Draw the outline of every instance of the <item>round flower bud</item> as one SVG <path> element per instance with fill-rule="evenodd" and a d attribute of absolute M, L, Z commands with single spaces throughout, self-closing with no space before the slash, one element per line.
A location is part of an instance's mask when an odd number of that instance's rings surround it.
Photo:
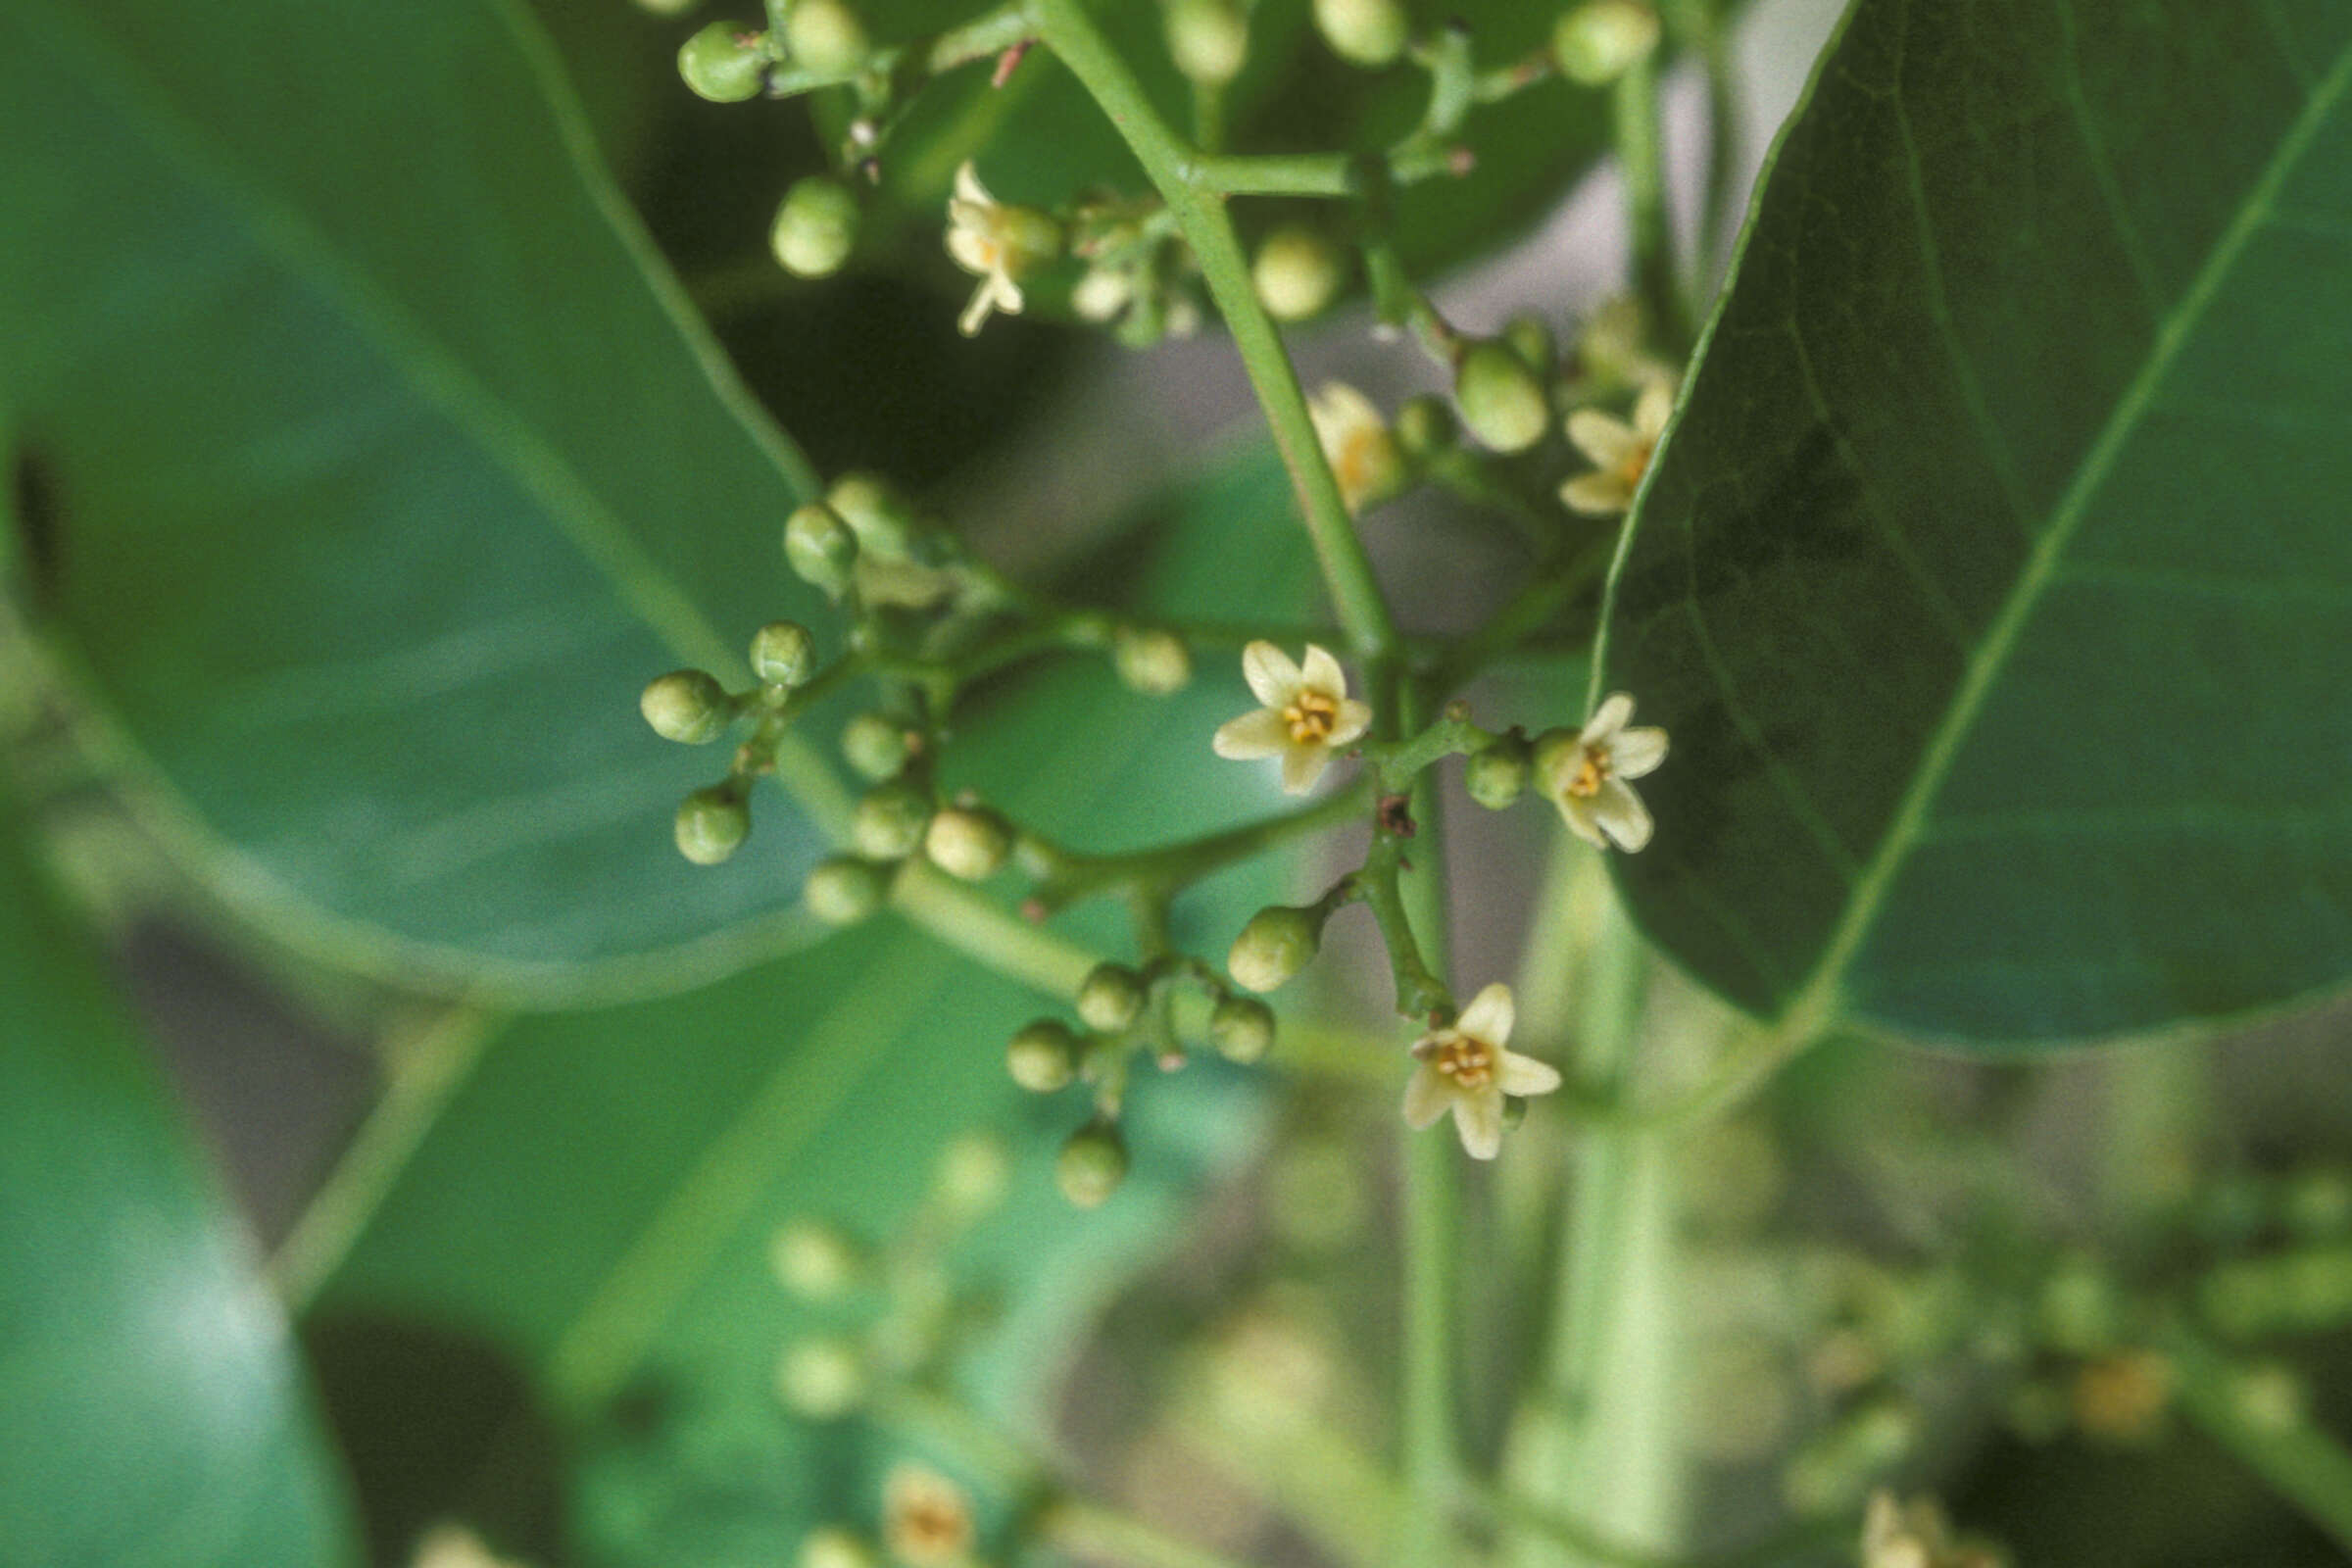
<path fill-rule="evenodd" d="M 837 1526 L 827 1526 L 811 1532 L 802 1539 L 795 1560 L 796 1568 L 881 1568 L 880 1558 L 871 1545 L 851 1531 Z"/>
<path fill-rule="evenodd" d="M 664 739 L 690 745 L 706 744 L 723 734 L 734 716 L 734 707 L 717 679 L 699 669 L 685 669 L 668 673 L 649 683 L 641 695 L 641 712 L 654 731 Z"/>
<path fill-rule="evenodd" d="M 1551 329 L 1542 317 L 1533 313 L 1522 313 L 1506 322 L 1501 334 L 1502 340 L 1538 377 L 1549 377 L 1556 367 L 1557 349 Z"/>
<path fill-rule="evenodd" d="M 924 848 L 928 858 L 943 870 L 964 881 L 982 881 L 1002 867 L 1009 854 L 1013 843 L 1013 829 L 1000 814 L 983 808 L 952 808 L 932 815 L 925 835 Z"/>
<path fill-rule="evenodd" d="M 1526 742 L 1507 737 L 1470 756 L 1465 766 L 1465 787 L 1472 800 L 1488 809 L 1500 810 L 1513 805 L 1524 790 L 1530 771 L 1530 755 Z"/>
<path fill-rule="evenodd" d="M 677 59 L 679 73 L 686 85 L 699 96 L 713 102 L 742 102 L 758 95 L 764 89 L 769 59 L 764 35 L 756 29 L 734 22 L 715 22 L 695 32 L 681 47 Z"/>
<path fill-rule="evenodd" d="M 1145 695 L 1163 696 L 1181 689 L 1190 681 L 1193 671 L 1190 654 L 1181 638 L 1163 629 L 1123 625 L 1113 633 L 1112 652 L 1114 666 L 1120 679 L 1130 688 Z"/>
<path fill-rule="evenodd" d="M 1010 1159 L 1001 1139 L 982 1133 L 970 1133 L 956 1139 L 943 1151 L 934 1168 L 933 1192 L 939 1204 L 955 1219 L 968 1223 L 999 1207 L 1010 1184 Z"/>
<path fill-rule="evenodd" d="M 2082 1254 L 2072 1254 L 2058 1263 L 2044 1281 L 2036 1307 L 2037 1325 L 2044 1343 L 2063 1352 L 2085 1355 L 2113 1345 L 2121 1331 L 2122 1307 L 2113 1279 L 2097 1260 Z"/>
<path fill-rule="evenodd" d="M 1320 314 L 1332 303 L 1343 283 L 1342 260 L 1336 247 L 1320 233 L 1302 225 L 1289 223 L 1271 232 L 1260 246 L 1251 268 L 1252 284 L 1260 301 L 1277 320 L 1301 321 Z"/>
<path fill-rule="evenodd" d="M 803 70 L 819 76 L 844 76 L 857 71 L 870 51 L 864 28 L 856 13 L 840 0 L 796 0 L 787 13 L 783 26 L 787 57 Z"/>
<path fill-rule="evenodd" d="M 1536 788 L 1547 799 L 1557 799 L 1584 766 L 1586 758 L 1580 731 L 1576 729 L 1552 728 L 1539 733 L 1531 744 L 1531 775 Z"/>
<path fill-rule="evenodd" d="M 748 807 L 732 787 L 721 785 L 698 791 L 688 796 L 678 808 L 674 826 L 676 844 L 684 858 L 700 865 L 716 865 L 730 858 L 748 836 L 751 821 Z"/>
<path fill-rule="evenodd" d="M 1275 1032 L 1275 1017 L 1270 1007 L 1254 999 L 1238 997 L 1222 1000 L 1212 1010 L 1209 1021 L 1209 1036 L 1216 1050 L 1229 1060 L 1246 1065 L 1261 1060 L 1272 1046 Z"/>
<path fill-rule="evenodd" d="M 1057 1020 L 1041 1017 L 1017 1032 L 1008 1043 L 1006 1056 L 1008 1072 L 1019 1087 L 1037 1094 L 1054 1094 L 1075 1080 L 1079 1054 L 1078 1042 L 1069 1029 Z"/>
<path fill-rule="evenodd" d="M 1056 1160 L 1055 1179 L 1064 1197 L 1077 1207 L 1094 1208 L 1105 1201 L 1123 1181 L 1129 1165 L 1128 1152 L 1115 1124 L 1099 1118 L 1076 1130 L 1065 1144 Z"/>
<path fill-rule="evenodd" d="M 828 1336 L 806 1339 L 788 1348 L 778 1365 L 777 1390 L 788 1410 L 809 1421 L 830 1421 L 848 1415 L 863 1401 L 867 1391 L 866 1367 L 855 1347 L 842 1339 Z"/>
<path fill-rule="evenodd" d="M 792 572 L 836 600 L 851 586 L 858 548 L 858 538 L 841 516 L 831 508 L 818 501 L 798 508 L 786 521 L 783 547 Z"/>
<path fill-rule="evenodd" d="M 854 192 L 841 181 L 822 175 L 809 175 L 794 183 L 780 206 L 770 229 L 771 250 L 782 267 L 796 275 L 812 279 L 837 272 L 854 251 L 862 214 Z"/>
<path fill-rule="evenodd" d="M 1275 991 L 1290 980 L 1317 954 L 1322 919 L 1309 909 L 1287 906 L 1268 906 L 1258 911 L 1244 928 L 1229 952 L 1227 969 L 1236 982 L 1250 991 L 1264 993 Z"/>
<path fill-rule="evenodd" d="M 871 711 L 855 716 L 845 727 L 841 739 L 842 752 L 854 770 L 871 781 L 880 782 L 896 776 L 906 764 L 910 749 L 906 729 L 883 714 Z"/>
<path fill-rule="evenodd" d="M 858 804 L 852 817 L 851 839 L 858 853 L 871 860 L 894 861 L 912 854 L 921 843 L 931 815 L 931 802 L 920 792 L 906 785 L 888 784 L 869 792 Z"/>
<path fill-rule="evenodd" d="M 1097 965 L 1085 978 L 1076 995 L 1075 1007 L 1082 1021 L 1090 1028 L 1104 1033 L 1117 1033 L 1130 1027 L 1148 999 L 1148 987 L 1141 973 L 1119 963 L 1106 961 Z"/>
<path fill-rule="evenodd" d="M 1543 438 L 1551 420 L 1543 382 L 1506 344 L 1490 340 L 1472 346 L 1457 368 L 1454 393 L 1464 425 L 1490 449 L 1504 453 L 1522 452 Z"/>
<path fill-rule="evenodd" d="M 787 1292 L 812 1303 L 834 1300 L 845 1295 L 858 1284 L 865 1264 L 857 1246 L 838 1228 L 818 1221 L 804 1219 L 789 1223 L 777 1232 L 770 1244 L 769 1258 L 773 1274 Z"/>
<path fill-rule="evenodd" d="M 1417 464 L 1455 447 L 1458 441 L 1458 425 L 1450 407 L 1443 398 L 1433 394 L 1422 394 L 1406 400 L 1397 410 L 1393 424 L 1394 439 L 1404 456 Z"/>
<path fill-rule="evenodd" d="M 918 524 L 910 503 L 889 482 L 873 474 L 853 471 L 840 477 L 828 491 L 825 501 L 853 531 L 860 548 L 883 560 L 906 560 L 911 556 Z"/>
<path fill-rule="evenodd" d="M 1409 21 L 1401 0 L 1314 0 L 1313 13 L 1316 25 L 1333 51 L 1349 62 L 1371 69 L 1387 65 L 1401 55 L 1408 38 Z"/>
<path fill-rule="evenodd" d="M 1179 73 L 1193 82 L 1211 87 L 1225 85 L 1238 75 L 1247 60 L 1249 40 L 1248 17 L 1236 0 L 1170 0 L 1163 14 L 1168 50 Z"/>
<path fill-rule="evenodd" d="M 1552 37 L 1552 54 L 1564 76 L 1580 84 L 1596 87 L 1612 82 L 1657 48 L 1660 34 L 1659 19 L 1653 8 L 1641 0 L 1588 0 L 1560 17 Z"/>
<path fill-rule="evenodd" d="M 803 684 L 814 673 L 816 659 L 813 638 L 807 628 L 795 622 L 777 621 L 762 627 L 755 634 L 750 651 L 750 662 L 756 677 L 764 684 L 789 687 Z"/>
<path fill-rule="evenodd" d="M 804 885 L 804 901 L 812 915 L 829 925 L 844 926 L 859 923 L 878 911 L 888 896 L 889 873 L 882 867 L 851 856 L 836 856 L 820 861 L 809 873 Z"/>

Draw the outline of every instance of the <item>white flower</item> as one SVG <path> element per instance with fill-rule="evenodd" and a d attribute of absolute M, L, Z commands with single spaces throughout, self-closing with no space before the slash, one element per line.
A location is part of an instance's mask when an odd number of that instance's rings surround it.
<path fill-rule="evenodd" d="M 1019 315 L 1025 301 L 1017 279 L 1050 262 L 1060 253 L 1063 237 L 1060 225 L 1045 212 L 997 202 L 978 180 L 974 164 L 968 159 L 957 170 L 948 208 L 950 225 L 946 237 L 947 250 L 958 266 L 983 279 L 957 322 L 962 335 L 975 335 L 993 310 Z"/>
<path fill-rule="evenodd" d="M 1410 1050 L 1419 1062 L 1405 1088 L 1402 1116 L 1414 1130 L 1427 1129 L 1450 1108 L 1465 1151 L 1475 1158 L 1492 1159 L 1499 1152 L 1505 1097 L 1526 1097 L 1552 1092 L 1561 1085 L 1561 1074 L 1552 1066 L 1503 1049 L 1514 1023 L 1514 1004 L 1509 986 L 1498 983 L 1485 987 L 1461 1013 L 1452 1027 L 1428 1032 Z"/>
<path fill-rule="evenodd" d="M 1652 381 L 1642 393 L 1634 409 L 1632 424 L 1594 409 L 1580 409 L 1568 416 L 1566 427 L 1570 440 L 1595 465 L 1595 470 L 1570 479 L 1559 492 L 1564 503 L 1576 512 L 1599 516 L 1628 511 L 1673 409 L 1673 390 L 1663 381 Z"/>
<path fill-rule="evenodd" d="M 1558 808 L 1567 825 L 1585 841 L 1603 849 L 1611 843 L 1630 853 L 1641 850 L 1651 837 L 1652 818 L 1627 780 L 1647 775 L 1663 761 L 1669 746 L 1665 730 L 1653 727 L 1626 728 L 1635 705 L 1631 697 L 1620 692 L 1607 697 L 1579 734 L 1555 732 L 1538 743 L 1533 767 L 1540 788 Z"/>
<path fill-rule="evenodd" d="M 1346 675 L 1334 656 L 1319 646 L 1307 644 L 1303 665 L 1298 664 L 1271 642 L 1253 641 L 1243 652 L 1244 675 L 1262 707 L 1221 725 L 1213 737 L 1213 750 L 1222 758 L 1245 760 L 1280 757 L 1283 788 L 1290 794 L 1303 794 L 1320 779 L 1336 752 L 1352 744 L 1368 730 L 1373 715 L 1368 704 L 1347 697 Z"/>
<path fill-rule="evenodd" d="M 903 1462 L 895 1466 L 885 1479 L 881 1533 L 892 1553 L 910 1568 L 958 1568 L 970 1560 L 975 1532 L 971 1503 L 963 1489 L 946 1476 L 919 1463 Z"/>
<path fill-rule="evenodd" d="M 1308 401 L 1308 411 L 1320 444 L 1350 515 L 1398 494 L 1410 478 L 1405 460 L 1386 419 L 1364 394 L 1345 382 L 1327 381 Z"/>

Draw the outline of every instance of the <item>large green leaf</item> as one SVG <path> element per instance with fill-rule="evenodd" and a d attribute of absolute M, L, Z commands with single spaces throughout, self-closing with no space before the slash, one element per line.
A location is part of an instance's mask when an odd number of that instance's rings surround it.
<path fill-rule="evenodd" d="M 158 785 L 155 798 L 225 887 L 308 941 L 328 933 L 378 969 L 551 989 L 636 955 L 753 937 L 787 905 L 817 835 L 780 809 L 736 865 L 685 880 L 658 823 L 715 765 L 651 738 L 630 709 L 649 676 L 687 661 L 731 673 L 753 626 L 818 607 L 780 567 L 778 524 L 808 486 L 800 462 L 751 412 L 710 344 L 687 321 L 589 152 L 587 134 L 527 20 L 500 0 L 427 0 L 401 6 L 264 0 L 192 17 L 162 0 L 29 0 L 0 12 L 0 434 L 40 478 L 58 547 L 41 596 Z"/>
<path fill-rule="evenodd" d="M 1674 759 L 1649 783 L 1658 839 L 1620 870 L 1641 922 L 1695 974 L 1751 1010 L 1851 1018 L 1975 1041 L 2094 1036 L 2275 1004 L 2352 977 L 2352 712 L 2341 684 L 2352 634 L 2352 544 L 2340 498 L 2352 484 L 2352 11 L 2331 0 L 2149 0 L 2000 6 L 1860 0 L 1768 174 L 1731 288 L 1614 579 L 1600 686 L 1626 689 L 1674 733 Z"/>
<path fill-rule="evenodd" d="M 283 1319 L 243 1257 L 244 1242 L 175 1118 L 166 1091 L 80 934 L 72 929 L 29 863 L 11 812 L 0 815 L 0 995 L 8 998 L 0 1044 L 0 1347 L 4 1347 L 8 1436 L 0 1446 L 0 1555 L 12 1563 L 155 1565 L 333 1564 L 353 1556 L 339 1479 L 312 1416 Z"/>

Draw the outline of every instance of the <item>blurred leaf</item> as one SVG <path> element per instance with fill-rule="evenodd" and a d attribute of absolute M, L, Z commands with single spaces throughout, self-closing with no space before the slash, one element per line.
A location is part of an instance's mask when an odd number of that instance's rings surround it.
<path fill-rule="evenodd" d="M 427 0 L 398 7 L 269 0 L 205 16 L 155 0 L 35 0 L 0 14 L 0 202 L 11 218 L 0 247 L 0 428 L 47 476 L 60 526 L 56 571 L 36 586 L 156 783 L 154 807 L 220 885 L 307 942 L 408 982 L 488 979 L 541 995 L 669 976 L 662 952 L 769 947 L 817 836 L 781 805 L 745 855 L 716 874 L 685 878 L 662 825 L 679 798 L 724 765 L 654 740 L 631 710 L 644 680 L 684 662 L 735 675 L 751 628 L 818 606 L 780 566 L 777 528 L 809 480 L 687 318 L 589 152 L 589 136 L 527 18 L 490 0 Z"/>
<path fill-rule="evenodd" d="M 7 1348 L 9 1441 L 0 1454 L 0 1558 L 26 1564 L 170 1565 L 333 1564 L 354 1556 L 335 1462 L 319 1439 L 277 1306 L 245 1264 L 244 1244 L 80 933 L 72 929 L 29 863 L 11 812 L 0 816 L 0 994 L 8 1000 L 0 1053 L 0 1320 Z"/>
<path fill-rule="evenodd" d="M 2352 628 L 2352 537 L 2339 520 L 2352 470 L 2352 361 L 2343 352 L 2352 248 L 2352 12 L 2325 0 L 2221 7 L 2180 0 L 2003 11 L 1861 0 L 1778 153 L 1723 309 L 1614 582 L 1600 687 L 1626 690 L 1674 734 L 1675 757 L 1649 783 L 1658 840 L 1617 868 L 1644 927 L 1697 976 L 1755 1012 L 1820 1012 L 1977 1042 L 2096 1036 L 2281 1004 L 2352 975 L 2352 709 L 2341 692 Z"/>

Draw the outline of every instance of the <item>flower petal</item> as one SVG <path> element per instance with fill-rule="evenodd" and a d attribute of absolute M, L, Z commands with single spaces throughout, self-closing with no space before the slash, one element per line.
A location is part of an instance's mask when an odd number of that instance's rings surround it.
<path fill-rule="evenodd" d="M 1634 701 L 1627 693 L 1611 693 L 1589 719 L 1580 734 L 1579 740 L 1586 748 L 1596 748 L 1606 745 L 1624 726 L 1634 710 Z"/>
<path fill-rule="evenodd" d="M 1596 824 L 1593 804 L 1591 799 L 1562 794 L 1553 797 L 1566 825 L 1580 838 L 1598 849 L 1608 849 L 1608 841 Z"/>
<path fill-rule="evenodd" d="M 1514 999 L 1507 984 L 1496 982 L 1484 987 L 1458 1016 L 1454 1026 L 1460 1033 L 1499 1049 L 1507 1042 L 1515 1021 Z"/>
<path fill-rule="evenodd" d="M 1607 515 L 1627 511 L 1631 500 L 1631 491 L 1615 471 L 1603 470 L 1580 475 L 1567 481 L 1560 490 L 1561 501 L 1571 510 L 1586 515 Z"/>
<path fill-rule="evenodd" d="M 1260 640 L 1247 644 L 1243 654 L 1243 666 L 1245 677 L 1253 695 L 1268 709 L 1278 710 L 1296 699 L 1301 683 L 1300 669 L 1281 649 L 1271 642 Z"/>
<path fill-rule="evenodd" d="M 1307 793 L 1323 775 L 1333 759 L 1328 747 L 1319 743 L 1292 743 L 1283 753 L 1281 773 L 1283 789 L 1287 793 L 1296 795 Z"/>
<path fill-rule="evenodd" d="M 1484 1160 L 1494 1159 L 1499 1152 L 1502 1130 L 1503 1098 L 1500 1091 L 1491 1086 L 1481 1091 L 1456 1094 L 1452 1103 L 1454 1121 L 1464 1149 L 1473 1157 Z"/>
<path fill-rule="evenodd" d="M 966 159 L 959 166 L 955 174 L 954 191 L 956 199 L 984 207 L 995 206 L 994 199 L 978 179 L 974 160 Z"/>
<path fill-rule="evenodd" d="M 970 273 L 985 276 L 995 271 L 999 258 L 999 248 L 975 229 L 963 226 L 949 228 L 946 235 L 946 248 L 958 267 Z"/>
<path fill-rule="evenodd" d="M 1638 852 L 1645 846 L 1652 834 L 1652 817 L 1636 792 L 1621 780 L 1613 778 L 1604 782 L 1600 791 L 1592 800 L 1592 815 L 1597 827 L 1627 853 Z"/>
<path fill-rule="evenodd" d="M 1347 699 L 1341 702 L 1327 744 L 1336 749 L 1343 749 L 1359 739 L 1370 727 L 1373 715 L 1370 706 L 1360 700 Z"/>
<path fill-rule="evenodd" d="M 997 280 L 994 274 L 983 278 L 957 321 L 958 333 L 967 337 L 976 336 L 997 303 Z"/>
<path fill-rule="evenodd" d="M 1634 427 L 1642 439 L 1653 445 L 1663 432 L 1672 413 L 1674 401 L 1674 390 L 1671 384 L 1663 380 L 1651 382 L 1642 393 L 1633 412 Z"/>
<path fill-rule="evenodd" d="M 1425 1130 L 1442 1117 L 1455 1097 L 1447 1079 L 1434 1067 L 1425 1064 L 1416 1066 L 1405 1087 L 1402 1108 L 1403 1119 L 1415 1130 Z"/>
<path fill-rule="evenodd" d="M 1553 1092 L 1561 1086 L 1562 1078 L 1558 1070 L 1547 1063 L 1518 1054 L 1504 1052 L 1499 1060 L 1496 1084 L 1505 1095 L 1522 1098 Z"/>
<path fill-rule="evenodd" d="M 1599 468 L 1614 469 L 1646 445 L 1641 434 L 1625 421 L 1597 410 L 1582 409 L 1569 415 L 1565 429 L 1573 444 Z"/>
<path fill-rule="evenodd" d="M 1347 691 L 1347 678 L 1344 670 L 1334 656 L 1320 645 L 1308 644 L 1299 670 L 1299 683 L 1302 689 L 1312 691 L 1338 699 L 1344 698 Z"/>
<path fill-rule="evenodd" d="M 1668 738 L 1665 730 L 1654 727 L 1637 727 L 1621 730 L 1610 744 L 1611 771 L 1620 778 L 1638 778 L 1654 771 L 1668 753 Z"/>
<path fill-rule="evenodd" d="M 1286 754 L 1292 748 L 1288 727 L 1281 714 L 1269 709 L 1257 709 L 1221 725 L 1212 738 L 1212 748 L 1218 757 L 1239 760 L 1257 760 Z"/>

